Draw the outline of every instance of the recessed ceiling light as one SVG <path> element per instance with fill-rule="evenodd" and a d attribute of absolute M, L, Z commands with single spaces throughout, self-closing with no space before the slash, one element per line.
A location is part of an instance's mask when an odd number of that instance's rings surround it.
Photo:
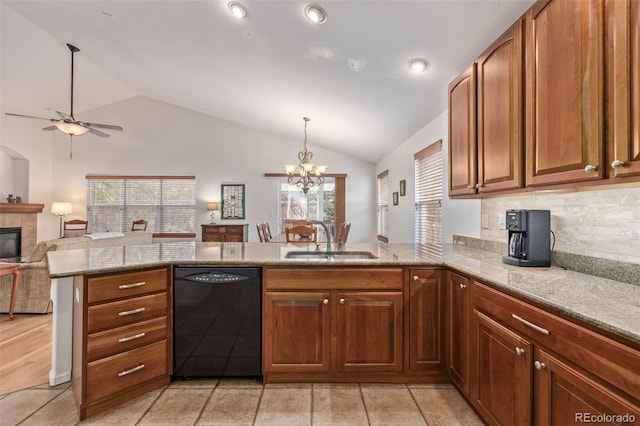
<path fill-rule="evenodd" d="M 311 21 L 315 23 L 320 24 L 324 23 L 327 19 L 327 15 L 325 10 L 321 7 L 316 5 L 309 5 L 305 7 L 304 13 L 306 17 Z"/>
<path fill-rule="evenodd" d="M 236 2 L 229 2 L 228 5 L 229 10 L 233 13 L 234 16 L 241 19 L 246 17 L 247 15 L 247 11 L 245 7 L 240 4 Z"/>
<path fill-rule="evenodd" d="M 410 67 L 412 71 L 417 73 L 426 71 L 429 67 L 429 62 L 423 59 L 416 58 L 409 61 L 409 67 Z"/>

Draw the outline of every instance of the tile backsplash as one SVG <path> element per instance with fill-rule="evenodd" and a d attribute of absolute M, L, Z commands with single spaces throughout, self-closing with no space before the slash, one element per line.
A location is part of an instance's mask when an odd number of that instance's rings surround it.
<path fill-rule="evenodd" d="M 640 263 L 640 185 L 625 188 L 580 190 L 573 192 L 535 192 L 519 195 L 482 199 L 481 206 L 482 223 L 481 238 L 487 240 L 507 242 L 507 231 L 500 228 L 506 209 L 542 209 L 551 211 L 551 228 L 556 238 L 554 251 L 634 263 Z"/>

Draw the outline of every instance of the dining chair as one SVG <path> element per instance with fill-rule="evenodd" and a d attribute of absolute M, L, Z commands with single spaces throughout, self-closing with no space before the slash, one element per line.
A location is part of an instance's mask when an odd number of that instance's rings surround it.
<path fill-rule="evenodd" d="M 350 229 L 351 225 L 351 223 L 346 223 L 344 222 L 340 224 L 336 237 L 337 242 L 341 241 L 343 244 L 346 243 Z"/>
<path fill-rule="evenodd" d="M 140 219 L 141 220 L 135 220 L 132 222 L 131 231 L 146 231 L 148 223 L 148 221 Z"/>
<path fill-rule="evenodd" d="M 285 232 L 286 242 L 317 242 L 317 228 L 310 226 L 303 225 L 299 225 L 285 228 Z"/>
<path fill-rule="evenodd" d="M 76 219 L 74 220 L 64 221 L 63 233 L 63 237 L 74 237 L 81 236 L 87 233 L 88 226 L 88 222 L 80 219 Z"/>
<path fill-rule="evenodd" d="M 261 223 L 257 223 L 256 226 L 257 232 L 260 242 L 265 242 L 264 228 L 263 227 Z"/>
<path fill-rule="evenodd" d="M 265 238 L 268 242 L 269 241 L 273 238 L 270 228 L 270 226 L 269 222 L 265 222 L 263 223 L 263 227 Z"/>

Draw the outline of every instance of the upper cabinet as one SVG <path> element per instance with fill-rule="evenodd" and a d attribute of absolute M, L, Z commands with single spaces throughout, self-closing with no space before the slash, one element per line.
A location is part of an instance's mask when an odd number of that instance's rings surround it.
<path fill-rule="evenodd" d="M 526 14 L 526 103 L 527 186 L 533 186 L 603 179 L 604 175 L 604 149 L 603 42 L 604 38 L 603 25 L 603 2 L 598 0 L 574 1 L 538 1 Z"/>
<path fill-rule="evenodd" d="M 449 196 L 464 195 L 470 195 L 476 193 L 476 155 L 476 66 L 474 64 L 449 83 L 448 93 L 449 117 Z"/>
<path fill-rule="evenodd" d="M 478 180 L 477 188 L 479 193 L 522 188 L 524 183 L 523 174 L 523 60 L 522 21 L 519 20 L 487 49 L 477 61 L 477 124 L 478 162 L 477 166 Z"/>
<path fill-rule="evenodd" d="M 449 197 L 470 196 L 506 192 L 640 181 L 640 0 L 538 0 L 518 21 L 501 36 L 466 70 L 449 84 Z"/>
<path fill-rule="evenodd" d="M 608 169 L 610 178 L 640 176 L 640 0 L 608 0 L 605 4 L 606 28 L 606 60 L 605 64 L 606 80 L 607 110 Z"/>

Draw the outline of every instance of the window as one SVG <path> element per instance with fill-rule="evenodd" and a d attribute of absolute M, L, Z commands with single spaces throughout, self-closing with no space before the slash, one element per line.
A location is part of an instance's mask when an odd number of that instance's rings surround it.
<path fill-rule="evenodd" d="M 415 232 L 414 241 L 418 244 L 423 244 L 428 251 L 440 256 L 442 250 L 442 226 L 441 222 L 442 210 L 442 157 L 441 153 L 442 141 L 440 140 L 414 155 L 415 169 L 415 211 L 414 226 Z"/>
<path fill-rule="evenodd" d="M 388 215 L 389 193 L 389 185 L 388 170 L 385 170 L 377 176 L 377 197 L 378 203 L 377 207 L 378 219 L 378 240 L 385 242 L 388 242 Z"/>
<path fill-rule="evenodd" d="M 328 226 L 331 231 L 335 225 L 336 195 L 336 183 L 334 178 L 326 177 L 323 185 L 311 187 L 306 195 L 298 187 L 288 184 L 287 179 L 282 179 L 279 183 L 280 190 L 279 193 L 280 207 L 279 211 L 281 228 L 279 232 L 283 233 L 287 221 L 302 220 L 323 220 Z"/>
<path fill-rule="evenodd" d="M 87 176 L 88 193 L 87 198 L 87 216 L 89 223 L 89 232 L 130 231 L 133 220 L 142 219 L 149 221 L 147 229 L 153 232 L 155 237 L 172 237 L 191 238 L 195 237 L 195 176 L 174 176 L 170 177 L 158 176 Z"/>

